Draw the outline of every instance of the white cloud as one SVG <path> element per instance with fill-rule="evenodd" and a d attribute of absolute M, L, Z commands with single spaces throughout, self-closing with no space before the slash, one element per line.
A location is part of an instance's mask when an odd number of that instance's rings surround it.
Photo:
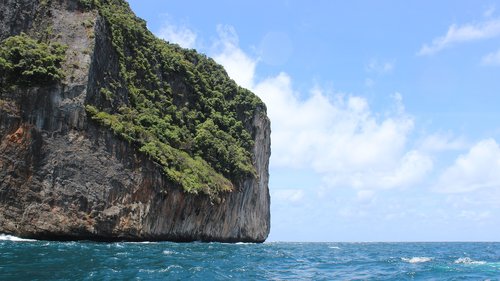
<path fill-rule="evenodd" d="M 486 139 L 474 145 L 467 154 L 461 155 L 457 158 L 453 165 L 446 169 L 441 175 L 435 188 L 436 191 L 446 193 L 457 193 L 474 191 L 479 189 L 500 188 L 500 148 L 494 139 Z"/>
<path fill-rule="evenodd" d="M 387 62 L 382 62 L 377 59 L 374 58 L 370 60 L 370 62 L 365 66 L 365 70 L 370 73 L 375 73 L 380 75 L 389 73 L 393 71 L 394 67 L 394 62 L 390 62 L 386 61 Z"/>
<path fill-rule="evenodd" d="M 436 152 L 457 150 L 461 150 L 465 149 L 469 146 L 463 137 L 454 138 L 451 134 L 436 133 L 434 134 L 427 135 L 420 141 L 419 150 L 427 152 Z"/>
<path fill-rule="evenodd" d="M 433 163 L 430 157 L 415 150 L 413 150 L 408 152 L 402 157 L 398 166 L 392 173 L 381 178 L 382 182 L 381 182 L 380 186 L 388 188 L 402 186 L 406 186 L 411 185 L 418 182 L 428 174 L 433 167 Z"/>
<path fill-rule="evenodd" d="M 220 39 L 214 47 L 217 51 L 214 58 L 217 62 L 223 65 L 231 78 L 235 80 L 240 86 L 247 88 L 252 88 L 253 84 L 255 69 L 257 62 L 257 60 L 251 58 L 238 47 L 239 41 L 237 34 L 232 26 L 218 25 L 217 30 Z"/>
<path fill-rule="evenodd" d="M 301 202 L 304 198 L 304 191 L 300 189 L 277 189 L 272 191 L 272 195 L 273 201 L 277 202 L 278 203 L 297 203 Z"/>
<path fill-rule="evenodd" d="M 294 90 L 291 77 L 284 72 L 260 81 L 255 81 L 254 73 L 258 60 L 247 55 L 238 47 L 238 39 L 233 27 L 218 27 L 221 39 L 217 44 L 215 60 L 225 66 L 230 76 L 238 83 L 254 91 L 266 103 L 272 126 L 272 148 L 271 165 L 277 167 L 311 168 L 326 178 L 331 186 L 353 187 L 363 190 L 395 188 L 414 184 L 423 178 L 432 168 L 432 162 L 430 158 L 418 151 L 407 151 L 407 138 L 413 129 L 413 119 L 406 114 L 400 93 L 393 94 L 393 110 L 382 117 L 372 113 L 367 100 L 363 97 L 338 93 L 327 93 L 318 87 L 311 90 L 307 96 Z M 387 71 L 393 66 L 383 66 Z"/>
<path fill-rule="evenodd" d="M 273 127 L 273 147 L 272 164 L 278 166 L 311 167 L 317 172 L 323 175 L 330 186 L 346 186 L 362 189 L 384 189 L 411 185 L 423 178 L 432 167 L 430 158 L 416 151 L 405 151 L 407 138 L 413 127 L 413 120 L 404 113 L 404 108 L 399 102 L 400 94 L 395 95 L 395 112 L 385 118 L 377 118 L 371 113 L 367 100 L 361 97 L 338 94 L 331 98 L 318 89 L 312 91 L 311 95 L 306 100 L 300 100 L 297 93 L 292 92 L 291 79 L 283 73 L 278 76 L 259 83 L 254 90 L 266 102 Z"/>
<path fill-rule="evenodd" d="M 483 57 L 481 61 L 482 65 L 487 65 L 500 66 L 500 49 L 495 52 L 490 53 L 484 56 Z"/>
<path fill-rule="evenodd" d="M 170 42 L 175 43 L 184 48 L 194 48 L 196 43 L 197 34 L 188 28 L 184 26 L 178 26 L 170 24 L 167 21 L 163 26 L 156 34 L 158 37 Z"/>
<path fill-rule="evenodd" d="M 477 23 L 469 23 L 464 25 L 458 26 L 455 24 L 451 25 L 445 35 L 434 39 L 431 44 L 424 44 L 417 54 L 420 55 L 431 55 L 451 46 L 455 44 L 484 39 L 492 38 L 500 35 L 500 19 L 492 19 Z"/>

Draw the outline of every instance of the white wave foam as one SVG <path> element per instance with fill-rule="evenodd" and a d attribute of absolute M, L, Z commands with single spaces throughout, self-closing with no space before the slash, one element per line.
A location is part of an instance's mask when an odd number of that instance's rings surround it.
<path fill-rule="evenodd" d="M 169 265 L 168 267 L 156 270 L 152 269 L 139 269 L 139 272 L 152 273 L 162 273 L 171 271 L 172 269 L 181 268 L 182 268 L 181 266 L 177 265 Z"/>
<path fill-rule="evenodd" d="M 176 252 L 174 251 L 165 250 L 164 249 L 163 254 L 168 255 L 176 254 Z"/>
<path fill-rule="evenodd" d="M 340 249 L 340 247 L 336 246 L 329 246 L 330 249 Z"/>
<path fill-rule="evenodd" d="M 464 258 L 459 258 L 453 262 L 456 264 L 465 264 L 482 265 L 487 263 L 484 261 L 476 261 L 468 257 L 462 257 Z"/>
<path fill-rule="evenodd" d="M 0 234 L 0 241 L 6 241 L 23 242 L 32 242 L 37 240 L 31 239 L 26 239 L 10 235 Z"/>
<path fill-rule="evenodd" d="M 411 258 L 401 258 L 404 262 L 413 263 L 411 264 L 418 263 L 423 263 L 428 262 L 432 260 L 432 258 L 428 257 L 413 257 Z"/>

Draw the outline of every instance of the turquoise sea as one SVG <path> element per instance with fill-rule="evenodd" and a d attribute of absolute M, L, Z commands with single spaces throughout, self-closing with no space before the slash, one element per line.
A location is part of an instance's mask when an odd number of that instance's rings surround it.
<path fill-rule="evenodd" d="M 52 242 L 23 240 L 12 236 L 0 235 L 0 280 L 197 280 L 500 280 L 500 243 L 304 243 L 272 242 L 260 244 L 182 243 L 159 242 L 149 243 Z"/>

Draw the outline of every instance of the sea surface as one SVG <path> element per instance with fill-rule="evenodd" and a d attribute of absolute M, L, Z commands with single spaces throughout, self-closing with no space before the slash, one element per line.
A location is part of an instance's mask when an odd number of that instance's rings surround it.
<path fill-rule="evenodd" d="M 0 280 L 197 280 L 500 280 L 500 243 L 304 243 L 272 242 L 260 244 L 182 243 L 159 242 L 145 243 L 54 242 L 25 240 L 0 234 Z"/>

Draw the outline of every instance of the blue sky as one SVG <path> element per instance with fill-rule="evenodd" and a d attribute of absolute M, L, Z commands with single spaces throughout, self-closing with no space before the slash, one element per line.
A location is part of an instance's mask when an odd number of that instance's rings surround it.
<path fill-rule="evenodd" d="M 300 0 L 254 1 L 208 1 L 130 0 L 131 7 L 157 36 L 209 55 L 222 64 L 237 83 L 252 90 L 266 102 L 272 125 L 272 149 L 270 177 L 272 227 L 269 241 L 498 241 L 500 230 L 500 95 L 500 1 L 304 1 Z"/>

